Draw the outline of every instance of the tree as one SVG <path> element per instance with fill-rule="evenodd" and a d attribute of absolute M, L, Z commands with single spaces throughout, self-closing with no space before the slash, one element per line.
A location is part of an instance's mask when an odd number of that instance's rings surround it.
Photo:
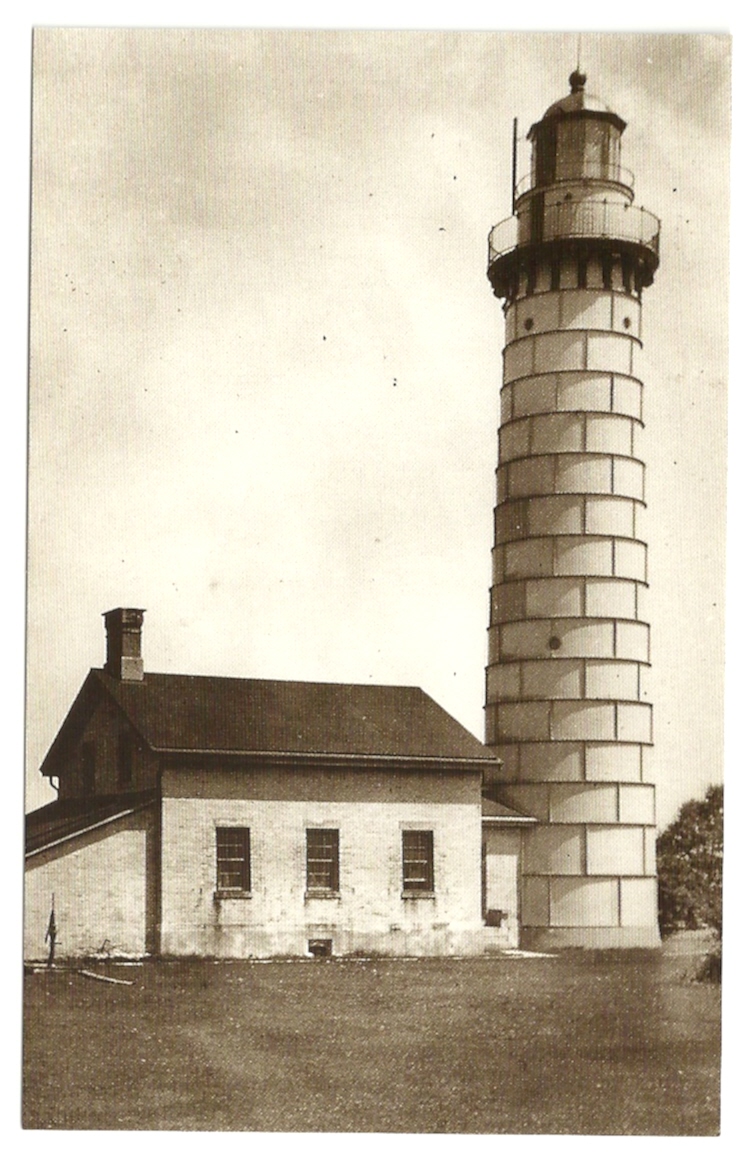
<path fill-rule="evenodd" d="M 657 837 L 659 921 L 662 936 L 682 929 L 695 930 L 702 928 L 712 928 L 720 942 L 722 931 L 723 798 L 723 786 L 710 786 L 703 800 L 692 800 L 683 805 L 676 820 Z"/>

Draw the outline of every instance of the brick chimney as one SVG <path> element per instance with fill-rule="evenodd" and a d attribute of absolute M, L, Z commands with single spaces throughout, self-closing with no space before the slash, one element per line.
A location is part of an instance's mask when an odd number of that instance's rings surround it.
<path fill-rule="evenodd" d="M 143 681 L 144 666 L 141 654 L 141 632 L 144 610 L 131 608 L 117 608 L 104 613 L 107 644 L 107 653 L 105 671 L 119 681 Z"/>

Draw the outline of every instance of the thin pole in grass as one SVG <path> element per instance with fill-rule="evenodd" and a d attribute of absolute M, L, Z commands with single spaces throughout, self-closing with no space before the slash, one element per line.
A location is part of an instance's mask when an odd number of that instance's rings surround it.
<path fill-rule="evenodd" d="M 53 892 L 51 900 L 51 909 L 47 929 L 45 936 L 45 942 L 49 942 L 49 949 L 46 967 L 50 968 L 54 966 L 55 949 L 57 933 L 57 929 L 55 915 L 55 896 Z"/>

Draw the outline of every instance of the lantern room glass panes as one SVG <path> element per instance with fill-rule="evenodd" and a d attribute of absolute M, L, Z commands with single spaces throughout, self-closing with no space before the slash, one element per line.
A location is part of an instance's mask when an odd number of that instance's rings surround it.
<path fill-rule="evenodd" d="M 620 181 L 620 136 L 617 128 L 609 122 L 589 117 L 564 119 L 557 125 L 556 180 L 576 180 L 582 178 Z"/>

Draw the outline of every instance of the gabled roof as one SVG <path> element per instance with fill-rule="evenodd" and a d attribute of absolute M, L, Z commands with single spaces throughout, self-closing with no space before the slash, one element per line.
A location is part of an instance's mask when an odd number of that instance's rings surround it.
<path fill-rule="evenodd" d="M 157 753 L 268 756 L 351 757 L 449 761 L 470 764 L 497 764 L 497 759 L 475 737 L 418 687 L 342 684 L 147 673 L 142 681 L 118 681 L 101 669 L 92 669 L 43 764 L 43 772 L 51 773 L 58 747 L 64 747 L 69 722 L 72 730 L 85 715 L 78 702 L 92 704 L 98 690 L 114 700 L 149 747 Z"/>

